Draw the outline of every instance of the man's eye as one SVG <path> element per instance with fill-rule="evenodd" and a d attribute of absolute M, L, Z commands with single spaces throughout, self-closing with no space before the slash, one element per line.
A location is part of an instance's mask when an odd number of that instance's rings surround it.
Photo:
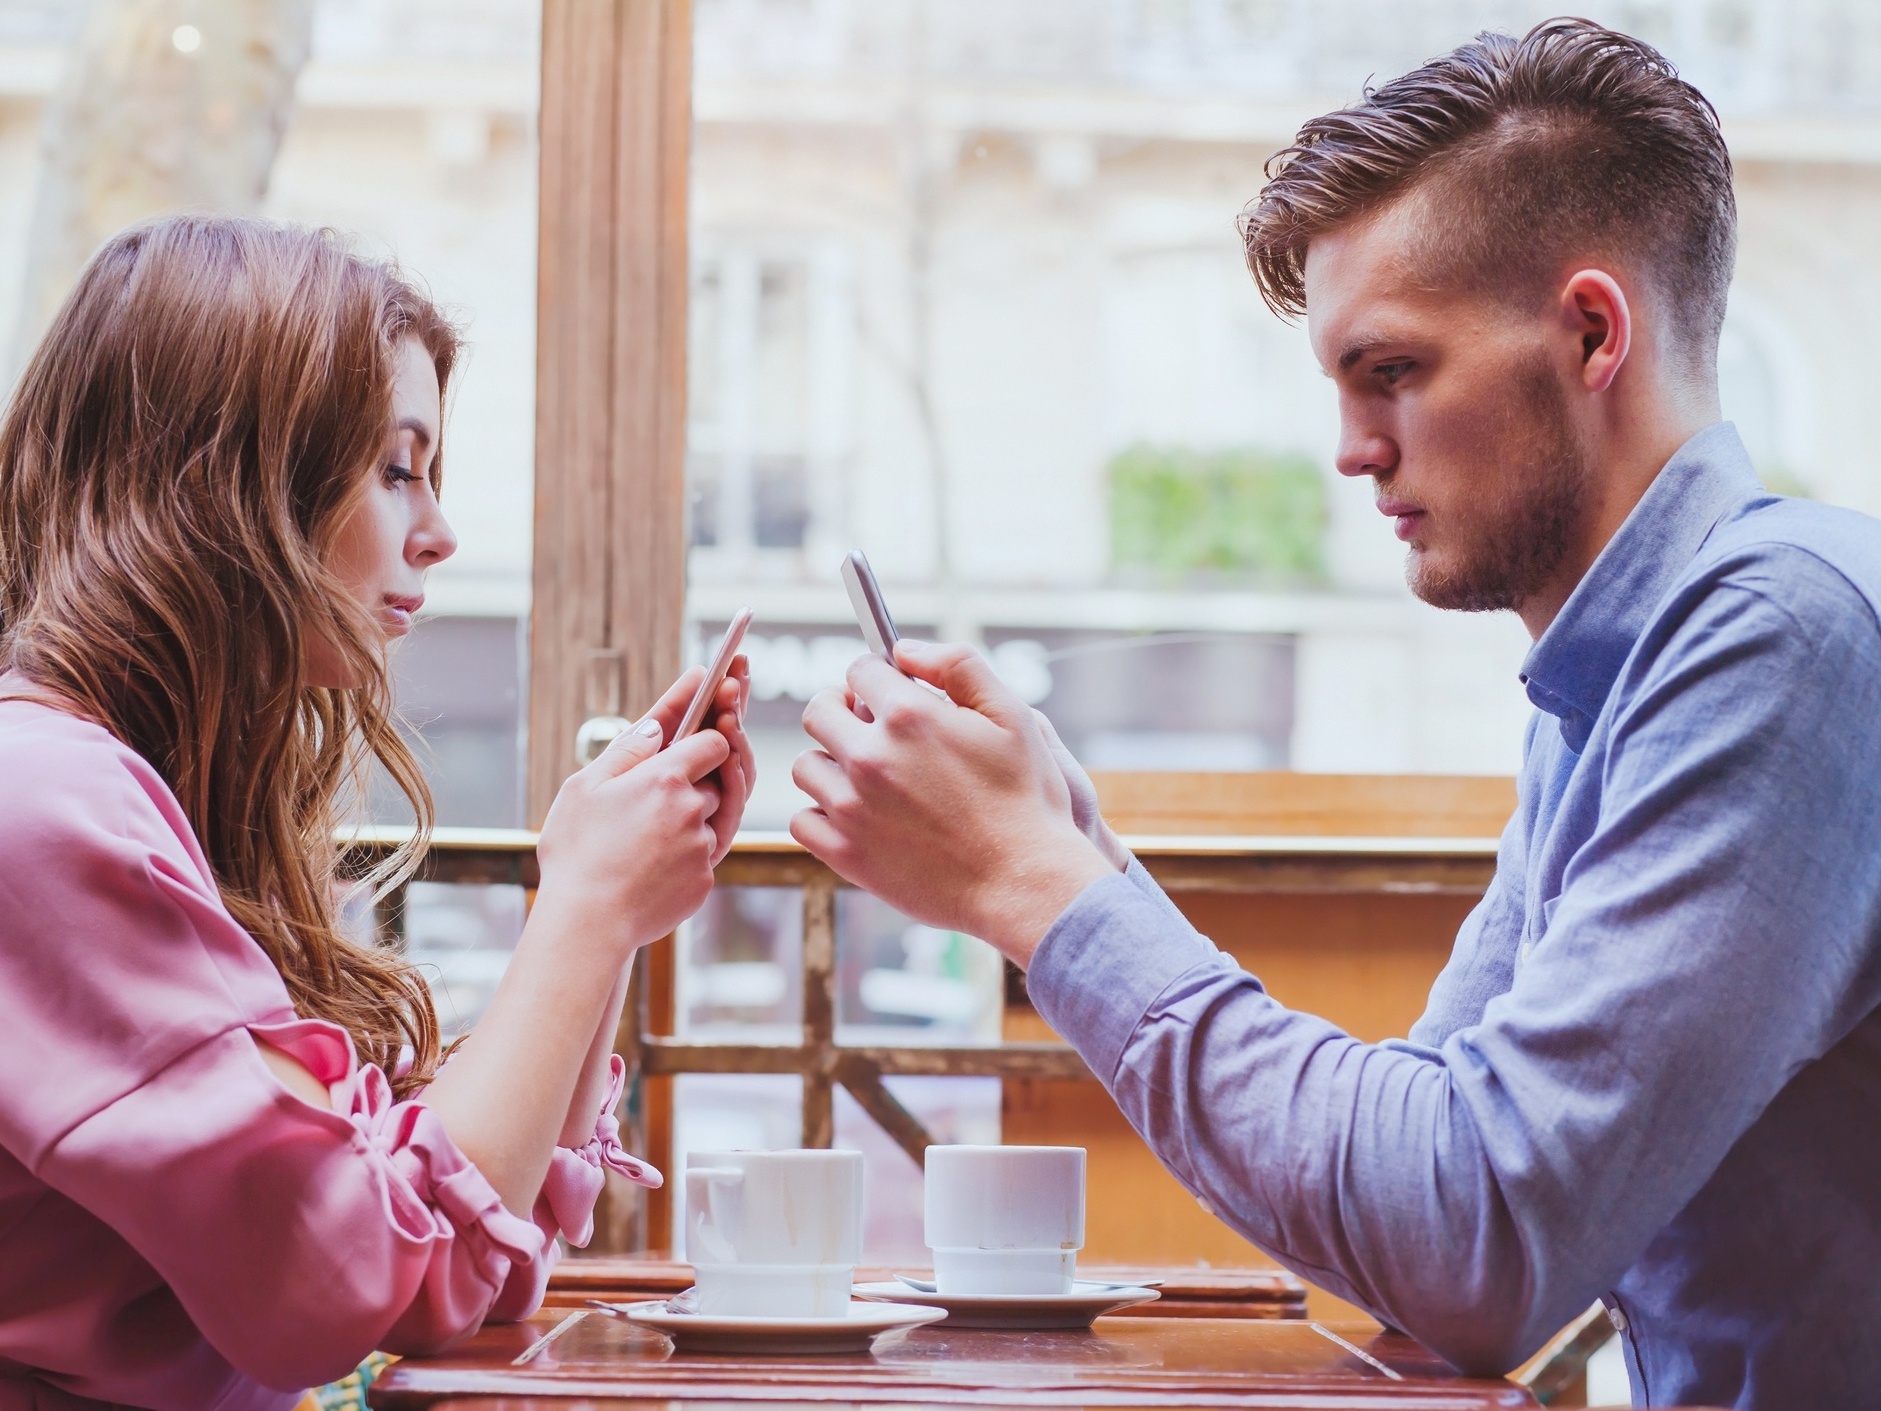
<path fill-rule="evenodd" d="M 1375 370 L 1376 375 L 1380 376 L 1387 384 L 1394 384 L 1410 371 L 1414 364 L 1409 361 L 1400 361 L 1379 365 Z"/>

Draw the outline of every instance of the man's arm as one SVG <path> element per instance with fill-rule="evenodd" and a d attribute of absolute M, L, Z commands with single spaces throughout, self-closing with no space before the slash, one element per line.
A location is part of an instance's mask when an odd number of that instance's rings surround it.
<path fill-rule="evenodd" d="M 1871 802 L 1881 751 L 1854 723 L 1881 717 L 1875 626 L 1847 609 L 1801 621 L 1754 585 L 1717 587 L 1699 603 L 1642 680 L 1631 682 L 1608 762 L 1602 827 L 1576 857 L 1544 937 L 1479 1025 L 1450 1036 L 1438 1057 L 1359 1042 L 1322 1020 L 1287 1010 L 1129 879 L 1105 869 L 1054 923 L 1034 958 L 1031 991 L 1044 1016 L 1083 1053 L 1160 1157 L 1227 1221 L 1291 1265 L 1412 1332 L 1463 1368 L 1500 1372 L 1619 1279 L 1799 1067 L 1823 1053 L 1881 998 L 1869 940 L 1881 918 L 1881 811 Z M 883 809 L 899 770 L 890 751 L 865 768 L 859 794 Z M 926 854 L 925 896 L 976 890 L 968 875 L 934 875 L 952 845 Z M 879 882 L 895 875 L 852 836 L 843 857 Z"/>

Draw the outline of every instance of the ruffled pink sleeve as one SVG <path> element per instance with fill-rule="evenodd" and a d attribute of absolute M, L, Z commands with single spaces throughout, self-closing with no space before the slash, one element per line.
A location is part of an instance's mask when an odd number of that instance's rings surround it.
<path fill-rule="evenodd" d="M 541 1304 L 549 1273 L 559 1253 L 554 1239 L 558 1234 L 574 1247 L 584 1247 L 593 1235 L 593 1213 L 609 1170 L 650 1190 L 663 1185 L 663 1175 L 652 1165 L 630 1155 L 619 1142 L 619 1122 L 615 1115 L 625 1084 L 625 1064 L 619 1055 L 610 1055 L 610 1082 L 590 1140 L 579 1149 L 556 1147 L 533 1213 L 535 1222 L 545 1239 L 546 1258 L 529 1265 L 517 1264 L 487 1316 L 493 1321 L 512 1321 L 525 1317 Z"/>
<path fill-rule="evenodd" d="M 105 1309 L 150 1346 L 112 1345 L 109 1361 L 129 1368 L 183 1355 L 195 1335 L 252 1381 L 289 1392 L 339 1379 L 373 1349 L 417 1353 L 451 1344 L 491 1316 L 519 1317 L 541 1297 L 561 1229 L 585 1237 L 606 1166 L 634 1174 L 607 1113 L 581 1151 L 558 1152 L 532 1219 L 510 1213 L 422 1101 L 394 1102 L 382 1072 L 357 1066 L 350 1040 L 335 1025 L 295 1018 L 279 973 L 229 915 L 173 799 L 147 766 L 94 728 L 56 717 L 29 725 L 0 756 L 14 793 L 0 818 L 0 1148 L 33 1179 L 80 1207 L 150 1266 L 144 1282 L 113 1295 L 150 1304 L 152 1316 L 132 1321 Z M 292 1054 L 329 1089 L 330 1112 L 293 1096 L 263 1063 L 258 1041 Z M 202 1385 L 215 1385 L 214 1360 L 193 1354 Z M 66 1356 L 71 1338 L 46 1334 L 47 1356 Z M 90 1275 L 75 1247 L 73 1278 Z"/>

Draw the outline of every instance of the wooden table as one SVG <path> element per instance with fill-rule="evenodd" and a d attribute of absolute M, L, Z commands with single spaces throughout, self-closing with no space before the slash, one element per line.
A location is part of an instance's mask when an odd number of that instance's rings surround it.
<path fill-rule="evenodd" d="M 657 1402 L 672 1411 L 688 1403 L 763 1402 L 762 1411 L 845 1403 L 1028 1407 L 1227 1407 L 1469 1411 L 1537 1406 L 1527 1391 L 1505 1381 L 1463 1379 L 1411 1339 L 1367 1328 L 1340 1329 L 1302 1320 L 1109 1317 L 1087 1332 L 992 1332 L 932 1326 L 886 1335 L 871 1355 L 754 1357 L 677 1353 L 662 1335 L 600 1312 L 590 1313 L 523 1366 L 514 1360 L 570 1312 L 550 1307 L 525 1324 L 488 1327 L 452 1353 L 397 1362 L 372 1386 L 368 1403 L 381 1411 L 471 1411 L 595 1408 L 623 1411 L 632 1404 Z"/>
<path fill-rule="evenodd" d="M 1161 1299 L 1133 1310 L 1132 1316 L 1298 1319 L 1307 1318 L 1306 1286 L 1289 1272 L 1272 1268 L 1251 1269 L 1143 1268 L 1081 1264 L 1078 1273 L 1083 1278 L 1124 1283 L 1150 1278 L 1160 1281 Z M 669 1298 L 694 1284 L 692 1266 L 663 1258 L 566 1258 L 552 1271 L 545 1306 L 582 1307 L 590 1298 L 619 1303 Z M 858 1269 L 858 1283 L 894 1281 L 895 1269 Z M 903 1272 L 917 1272 L 903 1265 Z"/>

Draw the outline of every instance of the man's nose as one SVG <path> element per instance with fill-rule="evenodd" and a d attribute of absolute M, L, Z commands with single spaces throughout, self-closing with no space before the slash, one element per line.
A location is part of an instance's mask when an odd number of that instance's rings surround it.
<path fill-rule="evenodd" d="M 1340 474 L 1351 477 L 1366 476 L 1381 478 L 1389 475 L 1395 470 L 1398 459 L 1398 448 L 1392 438 L 1370 428 L 1355 428 L 1348 424 L 1343 427 L 1335 458 L 1335 466 Z"/>

